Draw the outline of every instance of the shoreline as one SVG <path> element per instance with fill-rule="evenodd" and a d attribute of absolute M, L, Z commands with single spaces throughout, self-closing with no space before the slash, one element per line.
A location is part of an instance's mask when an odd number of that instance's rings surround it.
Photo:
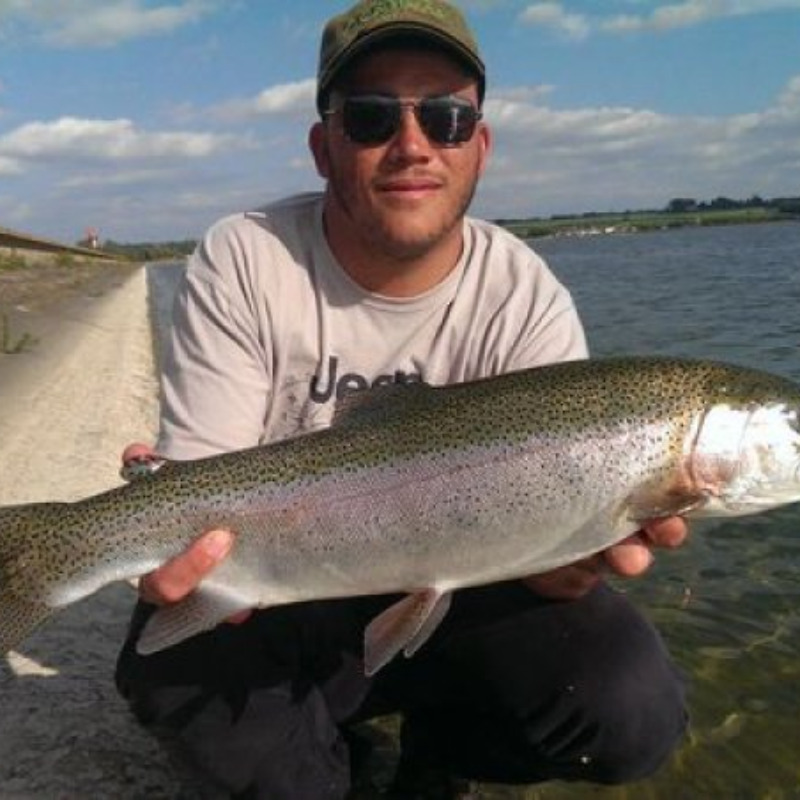
<path fill-rule="evenodd" d="M 14 315 L 38 338 L 36 345 L 17 355 L 0 355 L 0 503 L 73 500 L 119 485 L 119 457 L 124 444 L 155 437 L 157 394 L 146 266 L 93 279 L 37 310 L 14 308 Z M 192 798 L 180 773 L 155 740 L 136 723 L 113 684 L 114 665 L 135 598 L 134 588 L 119 582 L 57 614 L 0 665 L 0 800 L 69 800 L 87 797 L 126 800 Z"/>
<path fill-rule="evenodd" d="M 800 222 L 800 214 L 747 214 L 732 212 L 684 212 L 680 213 L 654 212 L 621 212 L 617 213 L 592 213 L 584 215 L 516 220 L 499 220 L 499 224 L 521 239 L 532 241 L 543 238 L 576 237 L 648 233 L 715 227 L 748 226 L 754 225 L 796 223 Z"/>

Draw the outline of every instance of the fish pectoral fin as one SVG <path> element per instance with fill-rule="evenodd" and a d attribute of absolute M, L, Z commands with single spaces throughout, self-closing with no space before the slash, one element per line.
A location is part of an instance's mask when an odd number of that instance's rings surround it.
<path fill-rule="evenodd" d="M 204 584 L 179 603 L 157 609 L 147 622 L 136 645 L 137 652 L 142 655 L 148 655 L 163 650 L 195 635 L 212 629 L 230 617 L 242 611 L 255 607 L 257 603 L 251 598 L 233 594 L 228 590 Z"/>
<path fill-rule="evenodd" d="M 652 491 L 639 493 L 628 502 L 628 514 L 631 519 L 637 522 L 642 522 L 649 519 L 658 519 L 675 516 L 682 516 L 703 508 L 707 503 L 710 497 L 709 493 L 700 491 L 686 492 L 659 492 Z"/>
<path fill-rule="evenodd" d="M 409 658 L 427 641 L 445 616 L 450 606 L 452 594 L 448 592 L 443 593 L 435 589 L 429 589 L 406 596 L 388 608 L 370 622 L 365 631 L 365 652 L 364 656 L 365 674 L 370 676 L 376 673 L 402 650 Z"/>

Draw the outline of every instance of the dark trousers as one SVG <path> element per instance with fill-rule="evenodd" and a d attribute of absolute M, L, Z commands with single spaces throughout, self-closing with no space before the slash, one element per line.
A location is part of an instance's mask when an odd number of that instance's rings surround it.
<path fill-rule="evenodd" d="M 522 784 L 557 779 L 617 783 L 644 777 L 656 769 L 672 751 L 686 727 L 683 687 L 657 633 L 621 595 L 602 585 L 576 602 L 542 600 L 519 583 L 505 583 L 457 592 L 449 614 L 432 638 L 412 659 L 398 657 L 374 677 L 365 678 L 360 661 L 364 626 L 391 598 L 363 598 L 292 605 L 254 613 L 244 625 L 225 625 L 155 655 L 138 657 L 132 645 L 150 609 L 139 605 L 118 663 L 117 684 L 141 722 L 171 735 L 190 759 L 235 796 L 273 800 L 342 800 L 350 786 L 349 754 L 342 728 L 350 723 L 398 710 L 405 716 L 404 741 L 428 762 L 466 779 Z"/>

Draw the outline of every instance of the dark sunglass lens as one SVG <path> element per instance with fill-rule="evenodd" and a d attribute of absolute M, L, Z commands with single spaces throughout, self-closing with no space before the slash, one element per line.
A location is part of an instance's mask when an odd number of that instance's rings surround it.
<path fill-rule="evenodd" d="M 420 123 L 429 139 L 439 145 L 451 145 L 460 144 L 468 141 L 472 138 L 480 114 L 468 101 L 451 98 L 431 98 L 422 101 L 419 106 L 419 117 Z"/>
<path fill-rule="evenodd" d="M 354 142 L 361 144 L 378 144 L 388 141 L 397 130 L 400 122 L 401 108 L 399 102 L 391 98 L 371 97 L 355 97 L 346 99 L 343 105 L 343 125 L 346 135 Z"/>

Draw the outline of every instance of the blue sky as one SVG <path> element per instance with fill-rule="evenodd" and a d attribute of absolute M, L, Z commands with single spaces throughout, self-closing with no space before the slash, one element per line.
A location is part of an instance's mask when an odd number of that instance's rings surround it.
<path fill-rule="evenodd" d="M 313 119 L 314 78 L 319 34 L 325 19 L 347 4 L 303 0 L 0 0 L 0 225 L 72 241 L 93 225 L 104 239 L 131 241 L 195 238 L 220 215 L 321 186 L 306 150 L 306 132 Z M 495 132 L 495 151 L 472 212 L 493 218 L 664 206 L 672 197 L 775 197 L 800 195 L 800 0 L 569 0 L 531 3 L 524 0 L 463 0 L 460 4 L 478 36 L 490 74 L 486 115 Z"/>

